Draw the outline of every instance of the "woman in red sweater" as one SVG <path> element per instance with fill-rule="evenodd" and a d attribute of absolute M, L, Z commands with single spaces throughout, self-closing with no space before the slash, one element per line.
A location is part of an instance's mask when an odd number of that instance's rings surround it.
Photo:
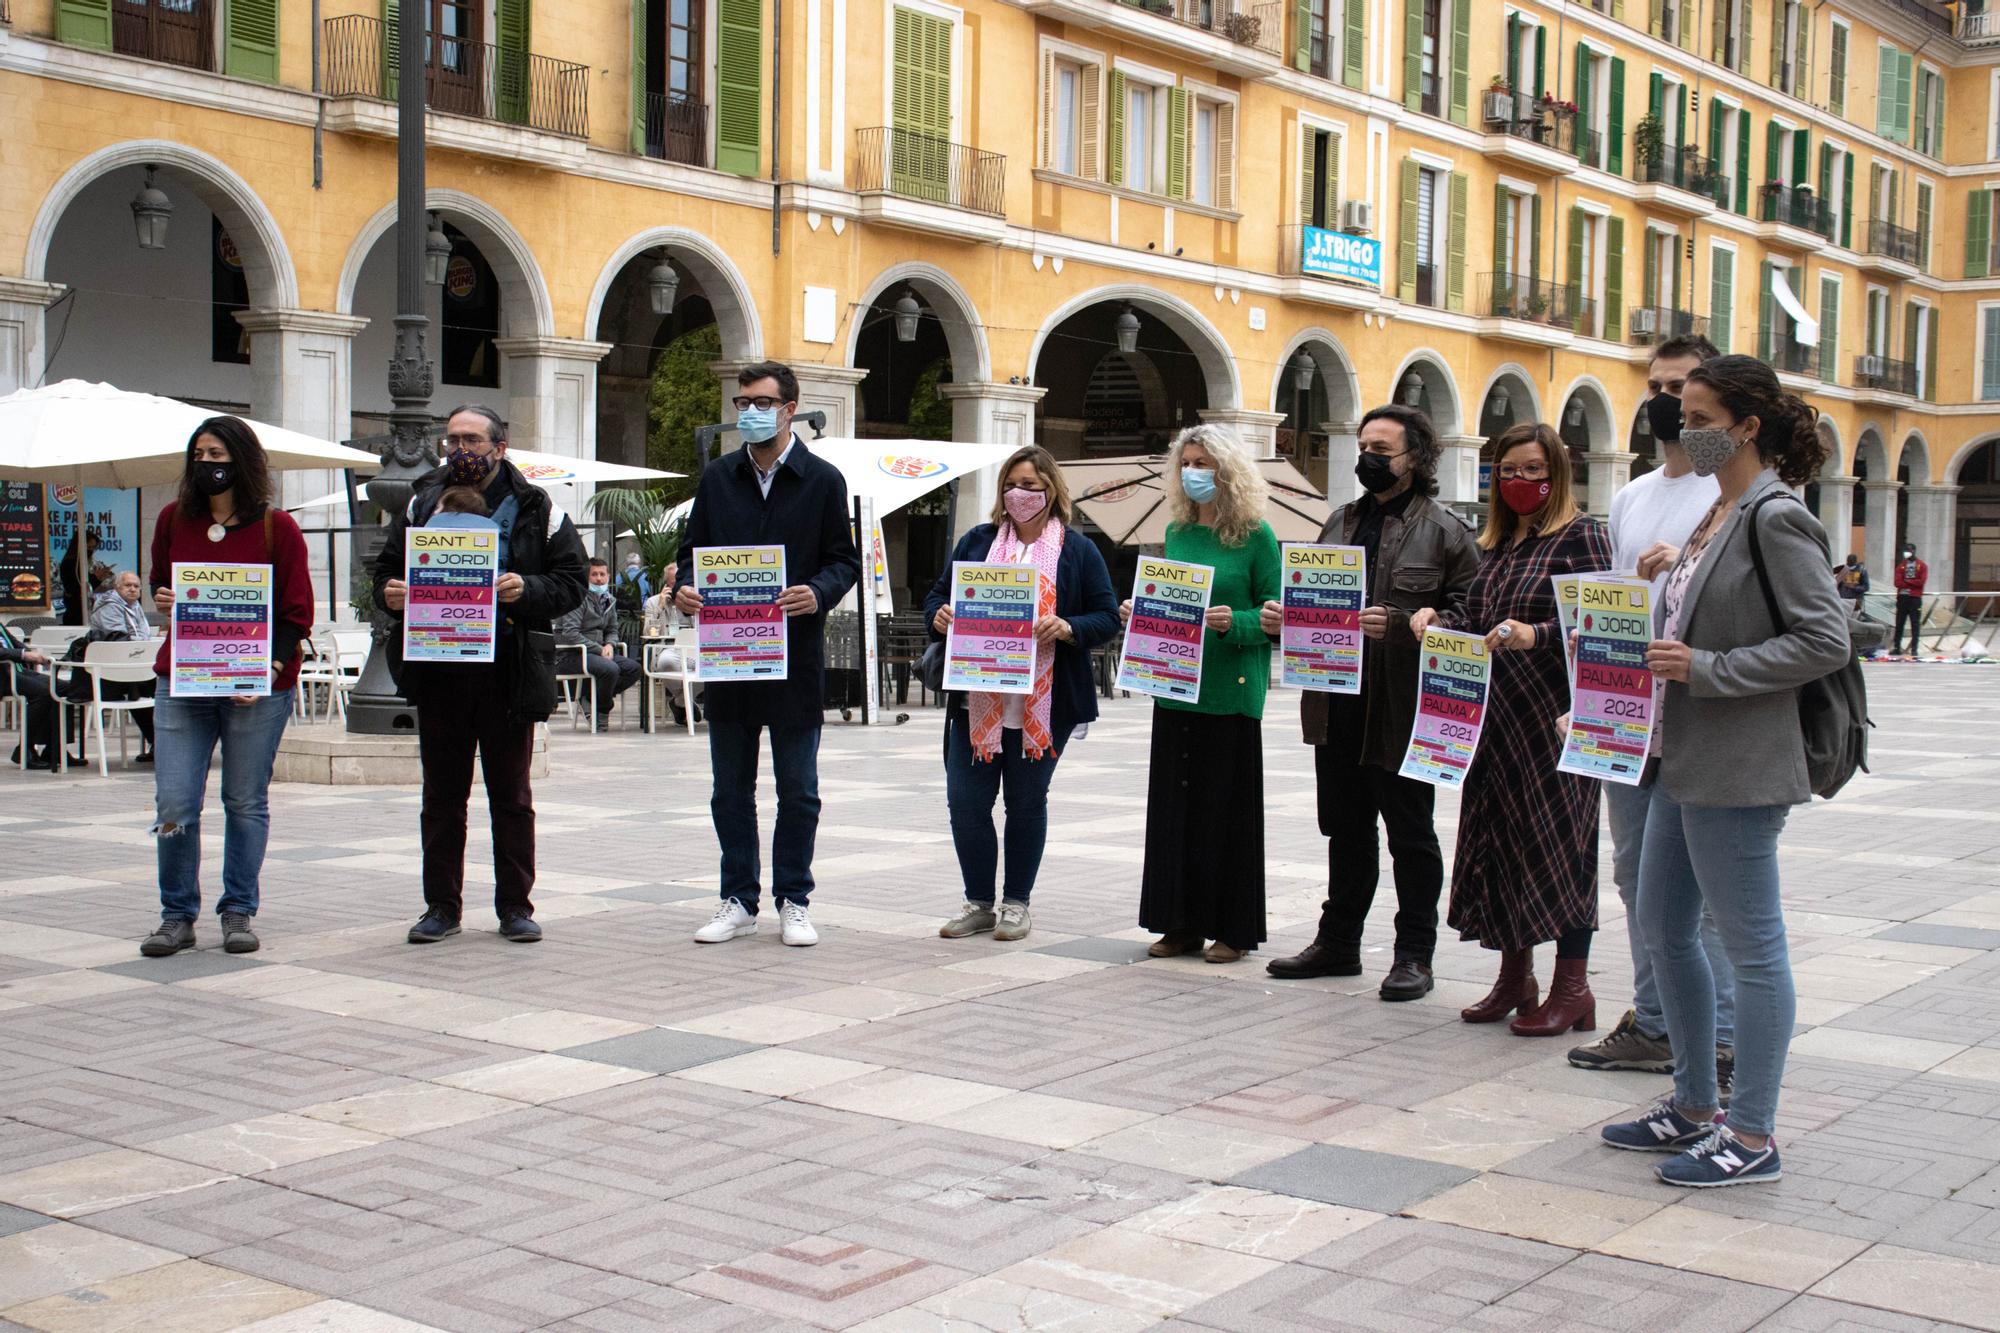
<path fill-rule="evenodd" d="M 270 637 L 273 678 L 269 695 L 174 697 L 170 687 L 172 640 L 162 644 L 155 673 L 170 680 L 156 691 L 156 838 L 162 921 L 140 947 L 144 956 L 164 957 L 196 945 L 194 923 L 200 912 L 200 823 L 209 768 L 218 743 L 222 746 L 224 827 L 223 893 L 217 907 L 226 951 L 254 952 L 260 944 L 250 924 L 259 906 L 259 878 L 269 832 L 268 790 L 277 747 L 291 712 L 302 641 L 310 634 L 314 605 L 305 540 L 291 516 L 271 507 L 271 481 L 264 451 L 249 425 L 233 416 L 216 416 L 202 423 L 191 438 L 177 500 L 160 514 L 151 546 L 150 575 L 157 610 L 172 615 L 172 568 L 175 563 L 264 564 L 272 568 L 273 610 Z"/>

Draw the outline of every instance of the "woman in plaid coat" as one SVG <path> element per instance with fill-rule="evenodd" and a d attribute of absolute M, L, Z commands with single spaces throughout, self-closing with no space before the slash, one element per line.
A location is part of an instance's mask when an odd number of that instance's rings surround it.
<path fill-rule="evenodd" d="M 1589 943 L 1597 924 L 1598 782 L 1555 771 L 1562 744 L 1556 722 L 1570 708 L 1567 669 L 1550 576 L 1608 571 L 1612 555 L 1605 525 L 1579 512 L 1573 493 L 1568 448 L 1546 424 L 1514 426 L 1495 441 L 1495 491 L 1479 544 L 1485 554 L 1460 613 L 1417 613 L 1410 626 L 1419 635 L 1426 624 L 1484 635 L 1495 664 L 1480 748 L 1463 789 L 1448 921 L 1462 936 L 1501 952 L 1501 972 L 1489 996 L 1461 1012 L 1465 1022 L 1492 1023 L 1519 1011 L 1510 1029 L 1520 1035 L 1550 1036 L 1594 1029 L 1594 1002 L 1586 978 Z M 1558 944 L 1554 979 L 1544 1004 L 1533 974 L 1532 949 L 1549 940 Z"/>

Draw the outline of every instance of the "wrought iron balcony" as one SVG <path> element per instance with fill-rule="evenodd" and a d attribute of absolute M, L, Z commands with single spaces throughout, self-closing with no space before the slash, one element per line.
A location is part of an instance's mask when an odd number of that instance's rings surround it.
<path fill-rule="evenodd" d="M 856 187 L 862 193 L 884 193 L 993 216 L 1003 216 L 1005 156 L 950 142 L 937 136 L 891 127 L 858 129 Z"/>
<path fill-rule="evenodd" d="M 215 5 L 208 0 L 188 0 L 184 4 L 128 3 L 124 0 L 113 0 L 111 7 L 113 49 L 116 53 L 204 70 L 215 70 Z M 4 10 L 6 0 L 0 0 L 0 11 Z M 0 13 L 0 21 L 6 21 L 5 12 Z"/>
<path fill-rule="evenodd" d="M 1802 344 L 1778 330 L 1774 330 L 1764 360 L 1777 372 L 1810 376 L 1818 374 L 1818 347 L 1813 344 Z"/>
<path fill-rule="evenodd" d="M 1634 342 L 1645 344 L 1662 342 L 1670 338 L 1693 335 L 1708 336 L 1710 324 L 1709 318 L 1667 306 L 1638 306 L 1629 310 L 1630 332 Z"/>
<path fill-rule="evenodd" d="M 1642 182 L 1670 185 L 1710 199 L 1726 207 L 1728 202 L 1730 182 L 1721 175 L 1718 164 L 1697 151 L 1684 147 L 1662 146 L 1652 154 L 1635 145 L 1636 179 Z"/>
<path fill-rule="evenodd" d="M 588 136 L 588 66 L 434 34 L 426 40 L 425 100 L 430 109 L 580 138 Z M 348 14 L 323 21 L 325 92 L 332 97 L 356 96 L 394 101 L 399 80 L 394 33 L 376 18 Z"/>
<path fill-rule="evenodd" d="M 656 159 L 696 166 L 708 166 L 708 143 L 706 106 L 700 102 L 677 94 L 645 94 L 645 154 Z"/>
<path fill-rule="evenodd" d="M 1915 266 L 1919 263 L 1920 237 L 1917 231 L 1876 219 L 1869 224 L 1868 253 Z"/>
<path fill-rule="evenodd" d="M 1576 154 L 1577 112 L 1555 101 L 1501 88 L 1489 88 L 1482 94 L 1481 107 L 1485 129 L 1490 133 L 1500 133 L 1569 154 Z"/>
<path fill-rule="evenodd" d="M 1606 162 L 1604 154 L 1604 137 L 1603 132 L 1578 125 L 1574 133 L 1572 148 L 1581 163 L 1587 166 L 1604 166 Z"/>
<path fill-rule="evenodd" d="M 1832 209 L 1808 188 L 1784 185 L 1774 182 L 1763 186 L 1762 220 L 1796 227 L 1812 232 L 1832 241 L 1836 230 Z"/>
<path fill-rule="evenodd" d="M 1911 362 L 1873 354 L 1860 354 L 1855 357 L 1855 381 L 1856 387 L 1916 396 L 1918 391 L 1917 366 Z"/>
<path fill-rule="evenodd" d="M 1171 21 L 1220 35 L 1235 43 L 1275 56 L 1280 55 L 1283 39 L 1283 5 L 1277 0 L 1252 6 L 1233 0 L 1122 0 L 1127 4 Z"/>
<path fill-rule="evenodd" d="M 1579 291 L 1575 286 L 1503 272 L 1484 274 L 1484 307 L 1494 317 L 1518 319 L 1564 329 L 1579 329 L 1579 314 L 1594 303 L 1581 300 Z"/>

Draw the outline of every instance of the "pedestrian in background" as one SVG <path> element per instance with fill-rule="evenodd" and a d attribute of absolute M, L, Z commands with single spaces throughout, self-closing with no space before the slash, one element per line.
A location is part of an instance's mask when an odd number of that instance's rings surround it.
<path fill-rule="evenodd" d="M 1928 578 L 1928 566 L 1919 556 L 1914 545 L 1906 543 L 1894 570 L 1896 601 L 1895 629 L 1891 644 L 1891 653 L 1916 658 L 1920 652 L 1920 634 L 1922 622 L 1922 602 Z M 1909 631 L 1908 652 L 1903 654 L 1904 628 L 1907 623 Z"/>
<path fill-rule="evenodd" d="M 638 660 L 620 653 L 619 616 L 612 589 L 609 562 L 595 556 L 588 561 L 586 592 L 578 605 L 555 620 L 554 635 L 565 660 L 560 667 L 567 674 L 587 673 L 591 678 L 594 703 L 593 733 L 606 733 L 617 698 L 637 683 L 642 673 Z"/>

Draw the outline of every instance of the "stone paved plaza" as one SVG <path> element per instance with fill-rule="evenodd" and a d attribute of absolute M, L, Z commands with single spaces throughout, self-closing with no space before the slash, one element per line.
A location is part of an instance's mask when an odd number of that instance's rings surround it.
<path fill-rule="evenodd" d="M 134 947 L 156 918 L 148 774 L 0 777 L 0 1328 L 55 1330 L 705 1330 L 1550 1329 L 2000 1329 L 2000 673 L 1969 667 L 1873 666 L 1875 775 L 1793 817 L 1783 849 L 1801 1011 L 1781 1119 L 1782 1183 L 1688 1194 L 1655 1183 L 1652 1157 L 1603 1151 L 1595 1128 L 1660 1093 L 1663 1078 L 1571 1070 L 1565 1049 L 1456 1019 L 1491 977 L 1492 955 L 1452 942 L 1428 1003 L 1378 1003 L 1392 895 L 1377 905 L 1366 978 L 1285 984 L 1267 978 L 1261 960 L 1309 938 L 1325 873 L 1295 695 L 1277 694 L 1266 726 L 1272 942 L 1241 965 L 1146 960 L 1135 926 L 1149 708 L 1124 699 L 1063 759 L 1033 935 L 1018 944 L 936 937 L 959 896 L 942 792 L 938 712 L 919 708 L 905 727 L 826 731 L 816 950 L 784 949 L 774 930 L 718 947 L 691 943 L 716 885 L 704 739 L 552 732 L 553 775 L 540 783 L 542 945 L 508 945 L 476 906 L 461 937 L 424 949 L 401 942 L 420 909 L 414 789 L 277 787 L 258 955 L 225 956 L 207 918 L 201 951 L 151 962 Z M 1625 1008 L 1630 972 L 1606 846 L 1604 925 L 1592 971 L 1602 1029 Z M 215 892 L 221 818 L 211 788 L 207 883 Z"/>

